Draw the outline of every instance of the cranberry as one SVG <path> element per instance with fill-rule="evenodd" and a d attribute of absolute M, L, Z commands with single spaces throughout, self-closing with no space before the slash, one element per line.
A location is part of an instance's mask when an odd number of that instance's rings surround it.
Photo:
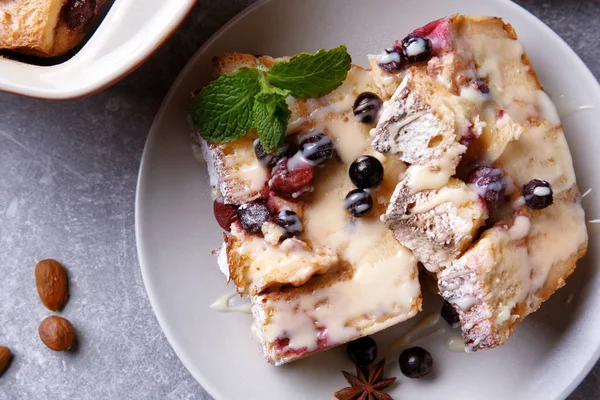
<path fill-rule="evenodd" d="M 255 201 L 253 202 L 244 204 L 239 207 L 237 211 L 238 217 L 242 227 L 244 230 L 250 233 L 260 233 L 262 225 L 270 219 L 270 213 L 268 208 L 264 201 Z"/>
<path fill-rule="evenodd" d="M 530 180 L 530 182 L 523 186 L 523 195 L 527 206 L 532 209 L 537 210 L 543 209 L 553 204 L 553 192 L 550 184 L 546 181 L 537 179 Z"/>
<path fill-rule="evenodd" d="M 504 197 L 505 188 L 504 175 L 502 170 L 493 168 L 488 166 L 483 166 L 475 169 L 471 174 L 467 182 L 482 198 L 484 198 L 489 207 L 494 206 L 501 201 Z"/>
<path fill-rule="evenodd" d="M 288 195 L 293 197 L 298 195 L 309 186 L 313 178 L 313 168 L 309 165 L 305 163 L 296 165 L 294 169 L 288 170 L 288 159 L 284 159 L 275 166 L 272 171 L 272 177 L 269 182 L 269 186 L 277 193 Z"/>
<path fill-rule="evenodd" d="M 231 224 L 237 220 L 237 206 L 230 204 L 225 204 L 223 196 L 216 198 L 213 205 L 213 211 L 216 219 L 221 228 L 227 231 L 231 231 Z"/>
<path fill-rule="evenodd" d="M 95 15 L 96 9 L 96 0 L 69 0 L 63 9 L 63 17 L 68 27 L 74 30 L 80 29 L 89 23 Z"/>
<path fill-rule="evenodd" d="M 412 35 L 426 38 L 432 41 L 435 45 L 432 50 L 433 56 L 439 56 L 443 52 L 452 50 L 451 39 L 452 35 L 449 31 L 449 20 L 446 18 L 441 18 L 413 31 Z"/>

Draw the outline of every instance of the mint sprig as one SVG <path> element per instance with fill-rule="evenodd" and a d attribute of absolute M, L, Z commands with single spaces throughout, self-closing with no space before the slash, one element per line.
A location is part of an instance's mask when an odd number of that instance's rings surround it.
<path fill-rule="evenodd" d="M 278 62 L 269 70 L 254 68 L 243 68 L 232 74 L 222 76 L 205 87 L 195 98 L 191 107 L 192 121 L 202 137 L 210 143 L 225 143 L 234 141 L 255 129 L 265 150 L 272 154 L 282 145 L 291 113 L 285 99 L 290 95 L 301 98 L 318 98 L 331 92 L 343 83 L 351 66 L 351 60 L 345 45 L 329 50 L 321 50 L 314 54 L 303 53 L 293 57 L 288 61 Z"/>
<path fill-rule="evenodd" d="M 243 68 L 230 75 L 223 75 L 204 88 L 195 98 L 192 103 L 191 112 L 192 121 L 204 139 L 211 143 L 225 143 L 234 141 L 243 136 L 253 128 L 252 113 L 254 98 L 261 90 L 259 79 L 261 72 L 254 68 Z"/>
<path fill-rule="evenodd" d="M 343 45 L 330 50 L 320 50 L 314 54 L 302 53 L 293 57 L 288 61 L 275 64 L 268 73 L 269 81 L 272 85 L 280 88 L 289 90 L 294 97 L 305 98 L 317 98 L 327 94 L 339 87 L 346 77 L 351 65 L 351 58 L 347 51 L 346 45 Z"/>
<path fill-rule="evenodd" d="M 269 153 L 274 153 L 283 145 L 283 141 L 291 113 L 286 102 L 286 96 L 280 93 L 260 93 L 256 96 L 253 109 L 253 123 L 263 148 Z"/>

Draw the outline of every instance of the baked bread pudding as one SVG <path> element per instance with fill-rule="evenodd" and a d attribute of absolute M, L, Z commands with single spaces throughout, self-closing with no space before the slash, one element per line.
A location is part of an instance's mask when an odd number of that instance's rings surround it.
<path fill-rule="evenodd" d="M 94 20 L 105 0 L 1 0 L 0 5 L 0 50 L 6 50 L 41 57 L 56 57 L 64 54 L 79 44 L 86 36 L 90 23 Z"/>
<path fill-rule="evenodd" d="M 499 18 L 453 15 L 419 28 L 377 56 L 370 56 L 370 70 L 352 64 L 344 47 L 284 59 L 233 53 L 214 57 L 215 80 L 195 96 L 191 112 L 215 192 L 214 213 L 225 234 L 217 261 L 239 294 L 250 297 L 256 335 L 270 364 L 283 364 L 379 331 L 417 315 L 422 305 L 419 272 L 436 277 L 440 294 L 459 315 L 465 347 L 473 352 L 505 344 L 519 322 L 542 305 L 565 281 L 587 249 L 587 232 L 569 149 L 554 105 L 543 89 L 513 28 Z"/>

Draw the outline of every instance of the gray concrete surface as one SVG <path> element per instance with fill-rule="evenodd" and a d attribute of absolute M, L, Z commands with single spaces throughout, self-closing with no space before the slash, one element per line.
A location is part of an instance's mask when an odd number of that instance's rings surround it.
<path fill-rule="evenodd" d="M 153 314 L 143 287 L 136 254 L 134 231 L 134 198 L 138 168 L 147 132 L 163 97 L 177 74 L 199 46 L 225 22 L 254 0 L 201 0 L 181 28 L 150 60 L 129 77 L 113 87 L 87 99 L 56 103 L 0 94 L 0 345 L 9 346 L 16 355 L 9 369 L 0 379 L 0 399 L 210 399 L 185 369 L 169 346 Z M 63 314 L 73 322 L 79 334 L 79 346 L 75 352 L 56 354 L 46 349 L 37 338 L 37 326 L 50 313 L 39 303 L 32 272 L 36 261 L 48 257 L 57 258 L 65 264 L 70 274 L 71 296 Z M 596 76 L 600 76 L 600 0 L 517 0 L 519 4 L 530 10 L 558 32 L 581 56 Z M 600 365 L 597 366 L 570 398 L 576 400 L 599 398 L 600 390 Z"/>

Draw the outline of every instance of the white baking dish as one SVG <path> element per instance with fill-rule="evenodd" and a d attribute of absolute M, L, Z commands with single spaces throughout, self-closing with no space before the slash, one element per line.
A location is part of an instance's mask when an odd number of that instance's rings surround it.
<path fill-rule="evenodd" d="M 142 63 L 161 45 L 183 20 L 194 4 L 196 0 L 116 0 L 96 31 L 82 49 L 70 59 L 58 65 L 46 66 L 33 65 L 5 58 L 0 58 L 0 90 L 38 98 L 64 100 L 85 96 L 100 90 L 122 78 Z"/>

